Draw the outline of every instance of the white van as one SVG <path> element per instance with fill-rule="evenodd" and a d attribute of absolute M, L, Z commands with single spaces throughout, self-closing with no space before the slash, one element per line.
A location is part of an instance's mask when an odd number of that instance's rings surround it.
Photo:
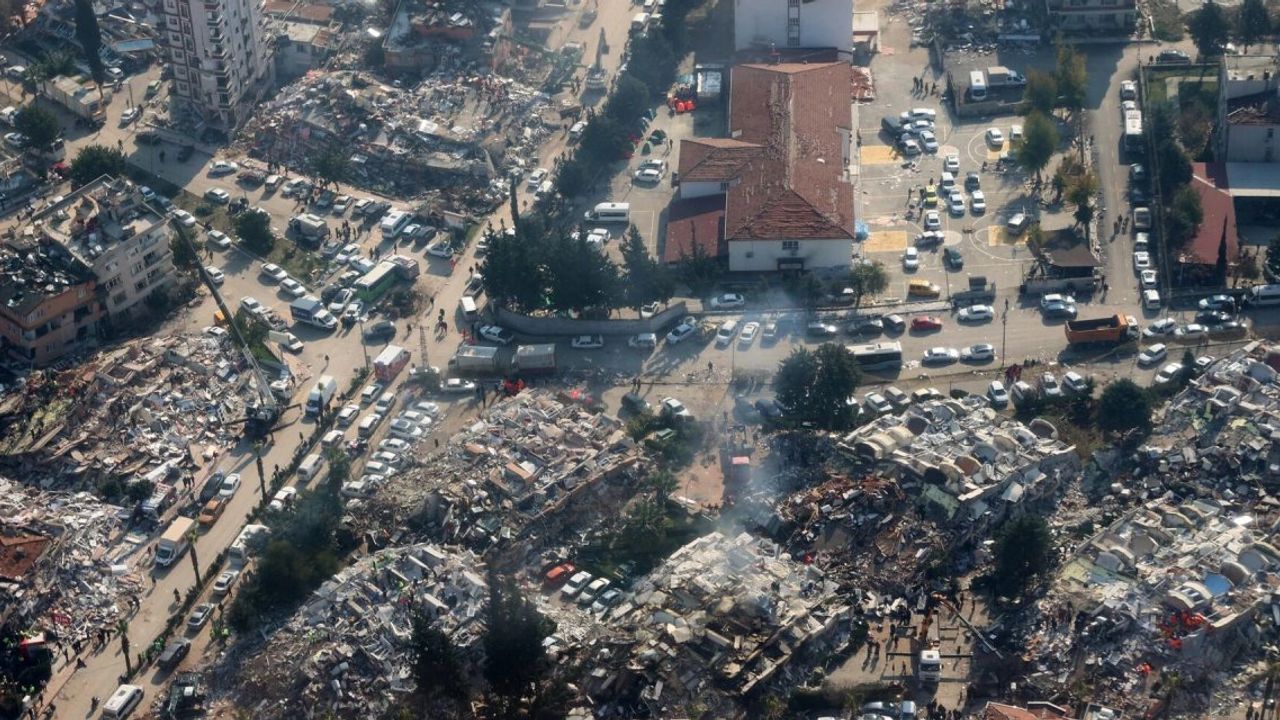
<path fill-rule="evenodd" d="M 380 228 L 383 238 L 388 240 L 396 238 L 410 223 L 412 215 L 405 211 L 396 209 L 388 212 L 380 221 Z"/>
<path fill-rule="evenodd" d="M 362 418 L 357 427 L 357 436 L 364 439 L 370 438 L 382 420 L 382 415 L 375 412 L 368 414 Z"/>
<path fill-rule="evenodd" d="M 317 453 L 311 453 L 306 456 L 298 466 L 297 474 L 301 481 L 305 482 L 309 482 L 318 474 L 324 463 L 324 457 Z"/>
<path fill-rule="evenodd" d="M 341 445 L 345 438 L 345 434 L 342 430 L 334 429 L 327 432 L 322 438 L 320 443 L 323 448 L 328 449 L 340 448 Z"/>
<path fill-rule="evenodd" d="M 589 222 L 607 222 L 630 223 L 630 203 L 617 203 L 607 202 L 598 204 L 591 210 L 584 212 L 584 219 Z"/>
<path fill-rule="evenodd" d="M 122 684 L 117 688 L 103 705 L 102 717 L 117 720 L 121 720 L 128 717 L 140 704 L 143 697 L 143 689 L 137 685 Z"/>
<path fill-rule="evenodd" d="M 540 200 L 547 198 L 554 192 L 554 183 L 550 180 L 544 180 L 537 188 L 535 192 L 535 199 Z"/>
<path fill-rule="evenodd" d="M 987 86 L 983 71 L 980 70 L 970 71 L 970 95 L 973 101 L 984 101 L 987 97 Z"/>
<path fill-rule="evenodd" d="M 464 295 L 459 302 L 459 306 L 464 318 L 470 321 L 478 320 L 479 315 L 478 308 L 474 296 Z"/>
<path fill-rule="evenodd" d="M 1157 290 L 1153 289 L 1148 289 L 1143 291 L 1143 308 L 1151 310 L 1158 310 L 1162 307 L 1161 298 Z"/>
<path fill-rule="evenodd" d="M 587 125 L 586 121 L 578 121 L 572 125 L 569 131 L 569 135 L 570 139 L 576 141 L 581 139 Z"/>
<path fill-rule="evenodd" d="M 648 23 L 650 14 L 642 12 L 634 15 L 631 24 L 631 32 L 640 32 L 644 30 Z"/>
<path fill-rule="evenodd" d="M 282 176 L 278 174 L 270 174 L 265 181 L 265 189 L 269 192 L 273 192 L 278 189 L 283 180 Z"/>

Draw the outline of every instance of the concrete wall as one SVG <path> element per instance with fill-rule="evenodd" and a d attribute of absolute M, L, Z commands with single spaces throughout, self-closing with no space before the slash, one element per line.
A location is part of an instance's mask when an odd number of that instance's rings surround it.
<path fill-rule="evenodd" d="M 848 269 L 851 262 L 853 241 L 849 239 L 798 240 L 799 251 L 784 250 L 783 241 L 734 240 L 729 242 L 729 269 L 733 272 L 777 272 L 779 259 L 803 259 L 805 270 L 841 268 Z"/>
<path fill-rule="evenodd" d="M 689 199 L 724 193 L 720 182 L 695 181 L 688 182 L 681 180 L 679 190 L 679 194 L 682 199 Z"/>
<path fill-rule="evenodd" d="M 1280 155 L 1277 151 L 1280 147 L 1280 124 L 1249 124 L 1229 122 L 1223 126 L 1226 153 L 1217 159 L 1226 162 L 1274 162 L 1280 159 Z"/>
<path fill-rule="evenodd" d="M 740 50 L 772 44 L 778 48 L 795 47 L 834 47 L 840 50 L 852 52 L 853 3 L 848 0 L 816 0 L 800 3 L 799 7 L 789 8 L 788 3 L 781 0 L 735 0 L 734 7 L 735 26 L 734 48 Z M 798 12 L 799 28 L 799 42 L 795 44 L 788 43 L 788 10 Z"/>
<path fill-rule="evenodd" d="M 617 335 L 632 335 L 648 332 L 658 333 L 689 313 L 684 302 L 676 302 L 651 318 L 645 319 L 578 320 L 554 317 L 533 317 L 501 308 L 494 310 L 499 324 L 517 333 L 536 336 L 572 336 L 588 334 Z"/>

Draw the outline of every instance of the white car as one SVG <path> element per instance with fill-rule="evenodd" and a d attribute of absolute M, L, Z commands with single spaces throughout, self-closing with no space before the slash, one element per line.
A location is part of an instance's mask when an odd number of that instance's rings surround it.
<path fill-rule="evenodd" d="M 232 473 L 225 476 L 219 487 L 218 497 L 224 499 L 228 499 L 234 496 L 241 484 L 241 476 L 237 473 Z"/>
<path fill-rule="evenodd" d="M 1197 374 L 1207 371 L 1217 359 L 1213 356 L 1205 355 L 1195 359 L 1194 368 Z"/>
<path fill-rule="evenodd" d="M 340 409 L 336 416 L 336 422 L 341 427 L 347 427 L 353 422 L 358 415 L 360 410 L 359 406 L 354 404 L 347 404 Z"/>
<path fill-rule="evenodd" d="M 733 339 L 737 333 L 737 321 L 731 320 L 726 320 L 719 327 L 716 334 L 715 340 L 717 347 L 726 347 Z"/>
<path fill-rule="evenodd" d="M 429 417 L 437 417 L 440 413 L 440 407 L 437 403 L 429 401 L 418 401 L 413 404 L 412 409 Z M 434 370 L 439 374 L 438 368 Z"/>
<path fill-rule="evenodd" d="M 985 136 L 987 144 L 994 147 L 1002 147 L 1005 141 L 1003 133 L 1000 129 L 992 127 L 987 130 Z"/>
<path fill-rule="evenodd" d="M 964 194 L 957 190 L 950 194 L 948 201 L 948 209 L 951 214 L 958 217 L 966 214 L 966 206 Z"/>
<path fill-rule="evenodd" d="M 1010 129 L 1010 142 L 1015 143 L 1021 141 L 1023 137 L 1023 130 L 1022 126 L 1018 124 L 1013 124 Z"/>
<path fill-rule="evenodd" d="M 205 199 L 218 204 L 226 204 L 230 202 L 231 196 L 226 190 L 219 188 L 212 188 L 208 190 L 204 194 Z"/>
<path fill-rule="evenodd" d="M 954 174 L 959 172 L 959 156 L 956 154 L 949 154 L 944 158 L 943 171 Z"/>
<path fill-rule="evenodd" d="M 236 172 L 239 167 L 236 162 L 228 161 L 223 161 L 219 160 L 211 164 L 208 172 L 209 176 L 213 177 L 231 174 Z"/>
<path fill-rule="evenodd" d="M 380 451 L 398 453 L 402 453 L 410 447 L 409 443 L 399 438 L 388 438 L 380 442 L 378 446 Z"/>
<path fill-rule="evenodd" d="M 892 411 L 893 407 L 889 401 L 882 395 L 876 392 L 870 392 L 865 395 L 865 403 L 868 410 L 874 413 L 879 414 L 887 413 Z"/>
<path fill-rule="evenodd" d="M 527 180 L 527 188 L 530 190 L 535 190 L 549 176 L 549 171 L 543 168 L 538 168 L 531 172 Z"/>
<path fill-rule="evenodd" d="M 656 334 L 652 333 L 641 333 L 628 338 L 628 346 L 632 348 L 649 349 L 655 348 L 658 340 Z"/>
<path fill-rule="evenodd" d="M 579 571 L 570 578 L 561 589 L 562 596 L 566 598 L 572 598 L 580 593 L 585 586 L 593 580 L 593 575 L 586 571 Z"/>
<path fill-rule="evenodd" d="M 959 360 L 960 356 L 960 352 L 955 348 L 943 347 L 936 347 L 926 350 L 922 357 L 923 364 L 947 364 Z"/>
<path fill-rule="evenodd" d="M 5 143 L 16 149 L 23 149 L 28 143 L 26 136 L 17 132 L 11 132 L 4 135 Z"/>
<path fill-rule="evenodd" d="M 421 439 L 424 434 L 423 430 L 418 426 L 404 419 L 394 419 L 389 426 L 389 432 L 392 436 L 401 438 L 411 442 Z"/>
<path fill-rule="evenodd" d="M 209 265 L 204 267 L 204 271 L 214 285 L 222 285 L 225 280 L 225 275 L 218 267 Z"/>
<path fill-rule="evenodd" d="M 334 261 L 339 264 L 344 265 L 348 265 L 353 258 L 360 256 L 361 247 L 356 244 L 347 244 L 340 249 L 338 253 L 334 256 Z"/>
<path fill-rule="evenodd" d="M 920 130 L 918 137 L 926 152 L 937 152 L 939 146 L 935 134 L 930 130 Z"/>
<path fill-rule="evenodd" d="M 1157 343 L 1148 347 L 1139 354 L 1138 361 L 1139 365 L 1151 365 L 1164 359 L 1167 355 L 1167 346 L 1161 343 Z"/>
<path fill-rule="evenodd" d="M 196 219 L 192 214 L 187 211 L 182 209 L 174 210 L 174 216 L 182 227 L 189 228 L 196 226 Z"/>
<path fill-rule="evenodd" d="M 207 235 L 207 244 L 211 245 L 221 250 L 225 250 L 230 248 L 232 244 L 231 238 L 219 230 L 210 230 Z"/>
<path fill-rule="evenodd" d="M 1004 407 L 1008 405 L 1010 400 L 1008 392 L 1004 384 L 1000 381 L 993 381 L 988 385 L 987 396 L 993 407 Z"/>
<path fill-rule="evenodd" d="M 286 277 L 280 284 L 280 289 L 290 297 L 295 299 L 300 298 L 308 294 L 309 290 L 295 279 Z"/>
<path fill-rule="evenodd" d="M 1192 323 L 1177 328 L 1174 333 L 1175 337 L 1182 340 L 1197 340 L 1207 337 L 1208 330 L 1206 326 L 1196 323 Z"/>
<path fill-rule="evenodd" d="M 361 257 L 356 257 L 350 264 L 351 268 L 361 274 L 366 274 L 373 270 L 376 266 L 376 263 L 367 258 Z"/>
<path fill-rule="evenodd" d="M 446 393 L 453 394 L 474 393 L 476 386 L 474 382 L 464 380 L 460 378 L 448 378 L 442 385 L 441 390 Z"/>
<path fill-rule="evenodd" d="M 1153 384 L 1160 385 L 1166 384 L 1174 381 L 1180 377 L 1184 368 L 1181 363 L 1173 362 L 1175 363 L 1168 363 L 1159 370 L 1154 379 Z"/>
<path fill-rule="evenodd" d="M 1074 371 L 1068 371 L 1064 376 L 1062 383 L 1065 389 L 1073 393 L 1082 394 L 1088 392 L 1088 382 L 1085 377 Z"/>
<path fill-rule="evenodd" d="M 741 294 L 733 293 L 725 293 L 711 299 L 709 304 L 712 309 L 723 309 L 740 308 L 745 305 L 745 299 Z"/>
<path fill-rule="evenodd" d="M 1177 328 L 1177 321 L 1172 318 L 1165 317 L 1153 322 L 1143 331 L 1143 335 L 1147 337 L 1155 337 L 1172 335 Z"/>
<path fill-rule="evenodd" d="M 421 427 L 428 427 L 432 422 L 432 418 L 419 410 L 408 409 L 403 411 L 398 415 L 398 419 L 403 419 Z"/>
<path fill-rule="evenodd" d="M 957 315 L 957 319 L 962 322 L 975 322 L 988 321 L 994 319 L 994 307 L 980 304 L 967 307 L 960 310 Z"/>
<path fill-rule="evenodd" d="M 120 122 L 121 126 L 130 124 L 141 116 L 143 111 L 141 107 L 137 106 L 129 107 L 121 114 Z"/>
<path fill-rule="evenodd" d="M 656 183 L 660 181 L 662 177 L 662 172 L 654 168 L 642 168 L 633 172 L 633 180 L 638 183 Z"/>
<path fill-rule="evenodd" d="M 582 335 L 574 337 L 571 341 L 571 347 L 578 349 L 599 349 L 604 347 L 604 340 L 602 335 Z"/>
<path fill-rule="evenodd" d="M 901 148 L 902 154 L 909 156 L 917 155 L 921 153 L 921 149 L 919 144 L 915 139 L 909 138 L 901 141 Z"/>
<path fill-rule="evenodd" d="M 287 272 L 279 266 L 273 263 L 264 263 L 260 269 L 260 274 L 264 277 L 270 280 L 278 283 L 288 278 Z"/>
<path fill-rule="evenodd" d="M 1057 378 L 1051 373 L 1047 372 L 1042 375 L 1040 384 L 1043 395 L 1047 398 L 1053 398 L 1062 397 L 1063 393 L 1062 389 L 1059 384 Z"/>
<path fill-rule="evenodd" d="M 920 261 L 918 249 L 914 247 L 907 247 L 902 257 L 902 263 L 905 270 L 912 271 L 917 270 L 920 265 Z"/>
<path fill-rule="evenodd" d="M 240 304 L 240 308 L 253 315 L 261 315 L 266 309 L 264 305 L 263 305 L 253 297 L 246 296 L 241 299 Z"/>
<path fill-rule="evenodd" d="M 220 341 L 229 337 L 229 332 L 224 328 L 217 326 L 207 326 L 201 331 L 205 334 Z"/>
<path fill-rule="evenodd" d="M 693 335 L 698 328 L 697 320 L 691 316 L 687 316 L 674 328 L 667 334 L 666 338 L 668 345 L 673 345 L 678 344 Z"/>
<path fill-rule="evenodd" d="M 484 325 L 479 330 L 479 335 L 484 339 L 504 346 L 509 344 L 514 340 L 514 336 L 512 332 L 506 329 L 496 325 Z"/>
<path fill-rule="evenodd" d="M 339 195 L 334 201 L 332 211 L 335 215 L 344 215 L 351 206 L 353 201 L 352 195 Z"/>
<path fill-rule="evenodd" d="M 219 574 L 213 587 L 214 594 L 225 595 L 235 583 L 240 575 L 240 571 L 236 570 L 226 570 Z"/>
<path fill-rule="evenodd" d="M 1151 289 L 1156 287 L 1158 283 L 1158 276 L 1156 271 L 1152 269 L 1145 269 L 1140 271 L 1140 283 L 1142 288 L 1147 289 Z"/>
<path fill-rule="evenodd" d="M 445 259 L 449 259 L 453 257 L 454 253 L 452 246 L 451 240 L 447 238 L 441 238 L 428 244 L 426 248 L 426 253 L 432 256 Z"/>
<path fill-rule="evenodd" d="M 977 215 L 985 213 L 987 208 L 983 191 L 979 190 L 976 190 L 971 193 L 970 200 L 970 208 L 973 214 Z"/>
<path fill-rule="evenodd" d="M 304 344 L 297 336 L 290 332 L 286 332 L 284 335 L 284 340 L 279 344 L 290 352 L 296 354 L 301 352 L 305 348 Z"/>
<path fill-rule="evenodd" d="M 995 350 L 994 345 L 987 343 L 980 343 L 964 348 L 960 353 L 962 361 L 986 361 L 995 359 Z"/>
<path fill-rule="evenodd" d="M 270 509 L 278 512 L 284 510 L 293 504 L 297 494 L 297 488 L 292 486 L 287 486 L 276 492 L 269 504 Z"/>
<path fill-rule="evenodd" d="M 672 397 L 666 397 L 661 400 L 659 405 L 662 414 L 669 417 L 683 420 L 692 419 L 693 416 L 680 400 Z"/>
<path fill-rule="evenodd" d="M 1148 270 L 1151 266 L 1150 253 L 1142 251 L 1137 251 L 1133 253 L 1133 263 L 1135 271 L 1141 272 L 1143 270 Z"/>
<path fill-rule="evenodd" d="M 925 212 L 923 226 L 926 230 L 941 230 L 941 221 L 939 211 L 932 210 Z"/>
<path fill-rule="evenodd" d="M 738 341 L 740 349 L 746 349 L 750 347 L 759 333 L 760 329 L 760 323 L 752 321 L 745 324 L 739 333 Z"/>

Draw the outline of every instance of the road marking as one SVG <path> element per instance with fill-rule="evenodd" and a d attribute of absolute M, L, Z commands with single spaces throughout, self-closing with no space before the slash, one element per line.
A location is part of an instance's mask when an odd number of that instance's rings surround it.
<path fill-rule="evenodd" d="M 880 145 L 867 146 L 863 145 L 860 154 L 860 164 L 865 165 L 880 165 L 895 164 L 899 162 L 899 157 L 895 149 L 891 147 Z"/>
<path fill-rule="evenodd" d="M 905 231 L 893 230 L 889 231 L 872 231 L 863 243 L 863 253 L 898 252 L 902 252 L 907 248 L 909 234 Z"/>

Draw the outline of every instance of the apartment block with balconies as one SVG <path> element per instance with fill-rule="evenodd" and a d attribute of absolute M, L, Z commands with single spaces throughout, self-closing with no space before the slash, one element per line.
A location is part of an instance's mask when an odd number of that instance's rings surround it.
<path fill-rule="evenodd" d="M 1106 33 L 1127 34 L 1133 30 L 1137 21 L 1136 0 L 1045 0 L 1051 30 L 1067 33 Z"/>
<path fill-rule="evenodd" d="M 34 367 L 46 366 L 64 357 L 95 346 L 101 335 L 101 322 L 105 314 L 101 294 L 97 291 L 96 280 L 88 267 L 73 258 L 43 246 L 35 238 L 24 236 L 10 240 L 10 246 L 0 250 L 0 351 L 10 359 Z"/>
<path fill-rule="evenodd" d="M 224 129 L 233 129 L 247 120 L 270 81 L 269 45 L 265 42 L 260 5 L 252 0 L 161 0 L 162 19 L 162 43 L 174 69 L 173 93 L 199 114 L 204 123 Z"/>

